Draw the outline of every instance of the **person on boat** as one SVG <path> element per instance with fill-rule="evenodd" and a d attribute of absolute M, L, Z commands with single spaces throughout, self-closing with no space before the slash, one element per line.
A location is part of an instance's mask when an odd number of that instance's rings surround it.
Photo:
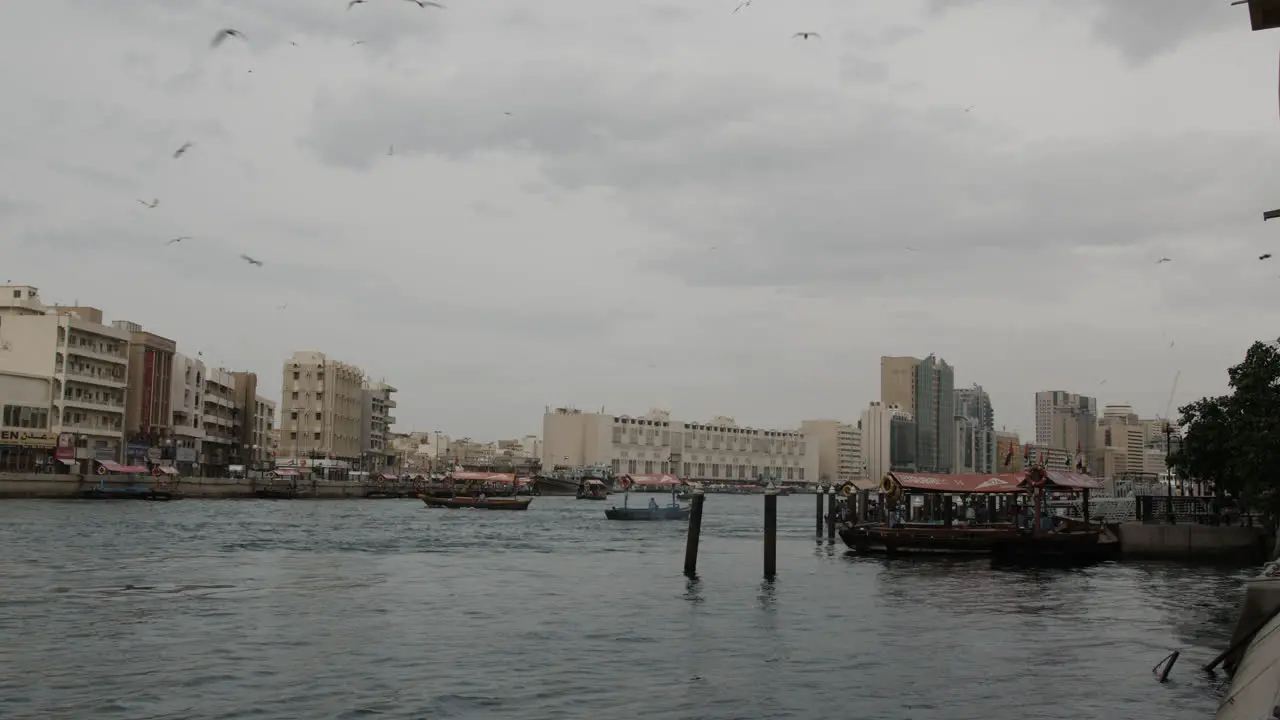
<path fill-rule="evenodd" d="M 486 495 L 483 489 L 479 491 L 479 492 L 476 499 L 482 502 L 486 499 Z"/>
<path fill-rule="evenodd" d="M 650 497 L 648 506 L 650 511 L 655 511 L 659 509 L 659 506 L 654 498 Z"/>

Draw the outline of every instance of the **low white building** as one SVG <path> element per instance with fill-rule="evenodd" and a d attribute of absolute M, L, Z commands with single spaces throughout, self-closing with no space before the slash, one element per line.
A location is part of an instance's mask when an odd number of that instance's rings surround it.
<path fill-rule="evenodd" d="M 199 357 L 191 358 L 179 353 L 174 353 L 171 381 L 171 405 L 173 434 L 173 463 L 182 475 L 200 475 L 200 462 L 205 434 L 203 418 L 203 401 L 205 377 L 207 372 L 206 365 Z"/>
<path fill-rule="evenodd" d="M 730 417 L 718 416 L 707 422 L 688 422 L 672 420 L 666 410 L 652 410 L 644 416 L 614 415 L 582 412 L 571 408 L 548 409 L 544 415 L 543 428 L 542 466 L 545 472 L 558 465 L 604 464 L 612 467 L 615 473 L 671 474 L 698 481 L 729 483 L 764 478 L 776 481 L 796 483 L 817 482 L 819 462 L 818 443 L 810 440 L 799 430 L 762 429 L 740 426 Z"/>

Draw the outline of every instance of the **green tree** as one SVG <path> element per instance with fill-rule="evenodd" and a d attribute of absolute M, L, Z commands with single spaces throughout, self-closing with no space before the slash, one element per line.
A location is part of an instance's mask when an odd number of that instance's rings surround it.
<path fill-rule="evenodd" d="M 1183 439 L 1182 445 L 1170 458 L 1171 467 L 1181 475 L 1210 483 L 1219 492 L 1231 493 L 1252 507 L 1274 511 L 1280 508 L 1280 424 L 1280 346 L 1276 343 L 1255 342 L 1249 349 L 1243 362 L 1228 369 L 1230 394 L 1217 397 L 1207 397 L 1179 408 Z"/>

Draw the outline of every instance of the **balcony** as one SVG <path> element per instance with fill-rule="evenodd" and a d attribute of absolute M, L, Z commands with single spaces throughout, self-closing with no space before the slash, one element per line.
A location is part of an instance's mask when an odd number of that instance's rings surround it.
<path fill-rule="evenodd" d="M 109 426 L 86 423 L 82 423 L 76 424 L 65 423 L 60 426 L 60 431 L 70 431 L 89 435 L 120 438 L 123 434 L 121 428 Z"/>
<path fill-rule="evenodd" d="M 89 359 L 94 359 L 120 365 L 126 365 L 128 361 L 127 356 L 107 353 L 87 346 L 81 346 L 70 344 L 66 345 L 64 352 L 69 356 L 77 356 Z"/>
<path fill-rule="evenodd" d="M 61 363 L 55 369 L 56 372 L 64 374 L 67 382 L 76 382 L 116 388 L 126 388 L 127 382 L 123 376 L 118 378 L 110 375 L 93 373 L 68 369 L 64 372 Z"/>
<path fill-rule="evenodd" d="M 123 413 L 126 405 L 122 402 L 116 402 L 100 400 L 85 396 L 77 397 L 67 396 L 62 399 L 62 405 L 102 410 L 115 413 Z"/>

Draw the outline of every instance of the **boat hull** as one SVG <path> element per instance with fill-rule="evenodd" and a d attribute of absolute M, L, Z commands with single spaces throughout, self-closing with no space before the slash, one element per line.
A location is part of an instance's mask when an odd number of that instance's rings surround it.
<path fill-rule="evenodd" d="M 81 495 L 82 499 L 103 500 L 134 500 L 167 501 L 174 499 L 174 494 L 168 491 L 148 489 L 103 489 L 95 488 L 83 491 Z"/>
<path fill-rule="evenodd" d="M 564 478 L 542 476 L 535 479 L 534 484 L 537 490 L 541 495 L 548 496 L 576 496 L 579 485 L 578 481 Z"/>
<path fill-rule="evenodd" d="M 690 514 L 690 508 L 684 507 L 661 507 L 656 509 L 648 508 L 619 508 L 613 507 L 605 511 L 606 519 L 622 521 L 653 521 L 676 520 L 687 520 Z"/>
<path fill-rule="evenodd" d="M 482 510 L 496 510 L 519 511 L 527 510 L 532 501 L 531 499 L 509 498 L 488 498 L 484 499 L 459 497 L 449 498 L 422 497 L 424 504 L 428 507 L 454 509 L 468 508 Z"/>
<path fill-rule="evenodd" d="M 856 552 L 890 556 L 933 555 L 989 557 L 996 566 L 1076 566 L 1090 564 L 1113 557 L 1118 551 L 1119 543 L 1102 540 L 1101 532 L 1096 530 L 1073 532 L 1044 533 L 1036 535 L 1008 526 L 996 526 L 955 528 L 910 526 L 889 528 L 884 526 L 844 526 L 839 533 L 845 544 Z"/>

